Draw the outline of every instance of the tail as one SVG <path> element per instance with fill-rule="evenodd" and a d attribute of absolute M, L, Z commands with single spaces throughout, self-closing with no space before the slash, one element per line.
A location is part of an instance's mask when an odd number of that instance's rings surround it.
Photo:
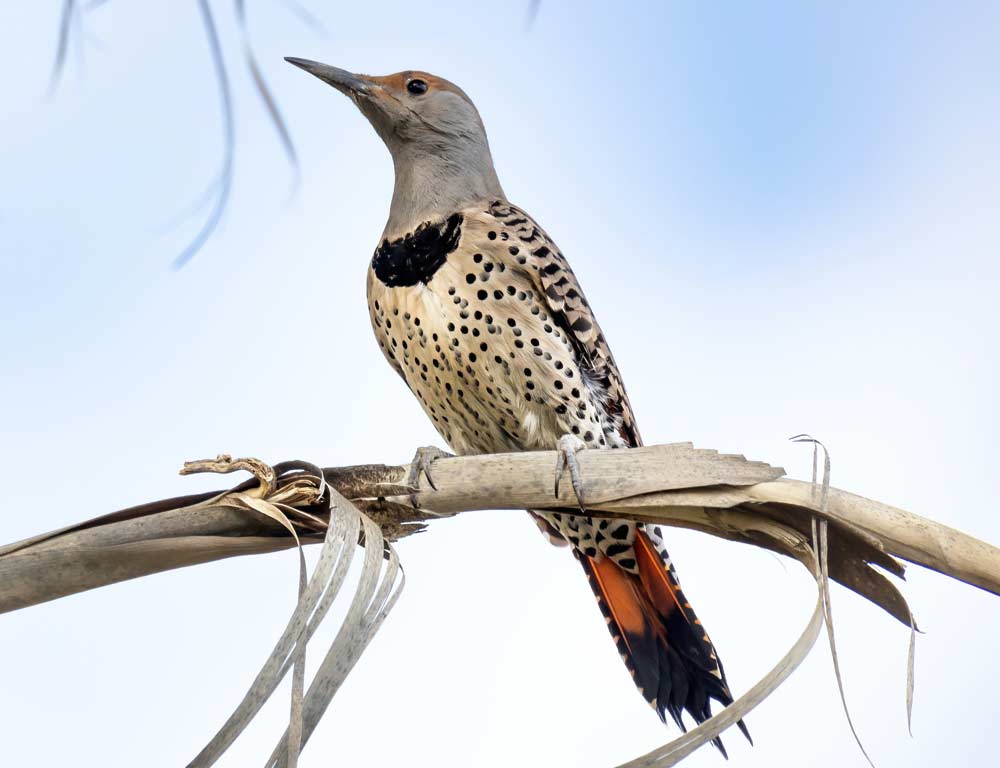
<path fill-rule="evenodd" d="M 641 526 L 636 534 L 634 545 L 638 575 L 625 571 L 607 556 L 597 559 L 576 553 L 588 577 L 618 649 L 640 692 L 665 723 L 668 712 L 682 731 L 687 731 L 681 715 L 686 710 L 698 724 L 711 717 L 711 698 L 727 706 L 733 701 L 721 663 L 709 638 L 684 595 L 662 548 L 658 550 Z M 728 755 L 719 737 L 712 742 L 724 755 Z M 743 720 L 737 723 L 748 740 L 752 741 Z"/>

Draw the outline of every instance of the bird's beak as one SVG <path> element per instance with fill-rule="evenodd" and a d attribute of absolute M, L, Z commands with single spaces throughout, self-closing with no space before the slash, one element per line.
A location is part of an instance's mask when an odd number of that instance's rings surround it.
<path fill-rule="evenodd" d="M 332 86 L 349 97 L 357 95 L 368 95 L 372 88 L 373 82 L 364 76 L 351 73 L 345 70 L 310 60 L 292 57 L 285 57 L 286 61 L 306 71 Z"/>

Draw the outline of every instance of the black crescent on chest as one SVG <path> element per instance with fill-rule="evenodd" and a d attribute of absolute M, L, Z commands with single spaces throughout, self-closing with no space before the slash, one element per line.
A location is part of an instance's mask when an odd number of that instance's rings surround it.
<path fill-rule="evenodd" d="M 377 278 L 385 285 L 391 287 L 413 286 L 419 282 L 428 283 L 440 267 L 446 262 L 447 256 L 457 248 L 461 237 L 461 225 L 464 218 L 456 212 L 443 221 L 433 224 L 424 221 L 414 232 L 391 242 L 386 239 L 375 251 L 372 261 L 372 268 Z"/>

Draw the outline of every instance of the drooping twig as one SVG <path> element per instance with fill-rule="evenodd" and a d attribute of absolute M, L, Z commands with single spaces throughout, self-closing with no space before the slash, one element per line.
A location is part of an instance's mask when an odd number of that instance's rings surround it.
<path fill-rule="evenodd" d="M 256 90 L 267 112 L 269 118 L 277 133 L 289 164 L 293 172 L 293 190 L 297 186 L 299 169 L 297 154 L 289 131 L 275 99 L 265 80 L 257 61 L 250 41 L 245 0 L 235 0 L 235 8 L 245 60 Z"/>
<path fill-rule="evenodd" d="M 57 43 L 52 72 L 50 77 L 49 90 L 50 95 L 54 92 L 63 73 L 69 46 L 70 36 L 74 17 L 77 11 L 75 0 L 63 0 L 63 4 L 59 22 Z"/>
<path fill-rule="evenodd" d="M 539 9 L 541 4 L 541 0 L 529 0 L 525 21 L 525 27 L 530 30 L 536 21 Z"/>
<path fill-rule="evenodd" d="M 182 268 L 200 251 L 217 230 L 231 198 L 235 165 L 235 119 L 230 72 L 227 67 L 216 20 L 208 0 L 197 0 L 203 28 L 209 45 L 211 64 L 219 95 L 223 144 L 220 168 L 196 203 L 188 207 L 198 211 L 208 204 L 208 210 L 197 232 L 173 261 L 174 268 Z M 246 0 L 232 0 L 244 60 L 253 85 L 277 134 L 280 144 L 292 171 L 291 190 L 293 195 L 299 184 L 300 166 L 291 133 L 255 54 L 249 32 Z M 50 95 L 55 91 L 66 68 L 66 60 L 73 36 L 74 23 L 81 23 L 85 14 L 107 4 L 107 0 L 63 0 L 49 88 Z M 284 4 L 301 22 L 314 31 L 323 33 L 323 24 L 317 16 L 297 0 L 284 0 Z M 528 0 L 525 19 L 526 29 L 534 24 L 541 4 L 540 0 Z M 190 213 L 183 213 L 178 219 L 186 218 Z"/>
<path fill-rule="evenodd" d="M 219 172 L 213 177 L 205 193 L 192 208 L 199 211 L 207 204 L 208 210 L 197 232 L 173 262 L 175 268 L 184 267 L 216 231 L 230 200 L 235 166 L 235 117 L 231 78 L 215 16 L 208 0 L 197 0 L 198 9 L 208 45 L 213 73 L 218 92 L 223 145 Z M 256 57 L 250 38 L 245 0 L 234 0 L 233 4 L 244 60 L 253 85 L 278 136 L 279 141 L 293 174 L 291 187 L 293 194 L 298 184 L 299 164 L 291 134 Z M 49 90 L 54 92 L 66 68 L 66 61 L 73 38 L 73 26 L 81 22 L 84 15 L 106 4 L 106 0 L 92 0 L 83 4 L 78 0 L 64 0 L 58 27 L 58 33 Z M 288 7 L 303 23 L 315 30 L 322 26 L 318 19 L 306 8 L 293 0 L 287 0 Z M 187 218 L 188 213 L 177 218 Z"/>
<path fill-rule="evenodd" d="M 306 7 L 295 0 L 284 0 L 283 4 L 288 8 L 290 12 L 294 15 L 306 26 L 312 30 L 315 34 L 326 34 L 326 29 L 321 19 L 314 14 Z"/>
<path fill-rule="evenodd" d="M 175 259 L 173 265 L 176 270 L 183 267 L 200 249 L 217 228 L 229 200 L 232 187 L 235 146 L 235 130 L 230 81 L 215 20 L 208 0 L 197 0 L 207 41 L 218 90 L 223 141 L 223 154 L 221 167 L 215 183 L 215 197 L 208 214 L 200 229 L 191 241 Z"/>

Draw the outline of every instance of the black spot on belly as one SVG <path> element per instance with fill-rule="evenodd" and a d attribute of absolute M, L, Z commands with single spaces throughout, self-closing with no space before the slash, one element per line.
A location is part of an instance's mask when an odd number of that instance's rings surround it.
<path fill-rule="evenodd" d="M 447 256 L 457 248 L 461 237 L 462 215 L 455 213 L 445 221 L 433 225 L 429 222 L 422 223 L 413 233 L 392 242 L 385 240 L 376 250 L 372 260 L 372 267 L 378 279 L 389 287 L 412 286 L 419 282 L 428 283 L 440 267 L 445 263 Z"/>

